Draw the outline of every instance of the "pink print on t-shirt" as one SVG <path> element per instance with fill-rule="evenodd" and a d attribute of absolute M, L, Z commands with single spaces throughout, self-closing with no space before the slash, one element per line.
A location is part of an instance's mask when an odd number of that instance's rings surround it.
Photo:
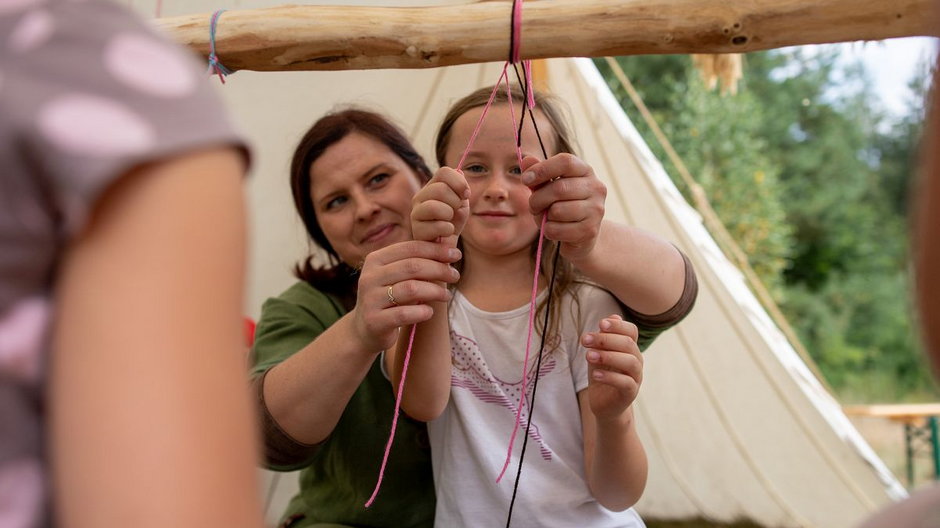
<path fill-rule="evenodd" d="M 483 402 L 499 405 L 507 410 L 514 419 L 517 404 L 522 384 L 521 379 L 515 382 L 501 380 L 492 373 L 486 364 L 476 342 L 469 338 L 451 332 L 452 354 L 452 386 L 466 389 Z M 553 371 L 557 365 L 557 361 L 550 352 L 556 348 L 560 340 L 556 335 L 548 339 L 545 347 L 548 352 L 544 353 L 538 376 L 542 378 Z M 533 422 L 529 430 L 529 437 L 538 443 L 541 456 L 545 460 L 552 460 L 552 454 L 542 439 L 538 426 Z M 520 426 L 523 431 L 527 428 L 529 411 L 531 400 L 531 389 L 533 385 L 530 374 L 529 393 L 526 397 L 526 403 L 521 408 Z M 535 365 L 535 361 L 531 361 L 532 369 Z"/>

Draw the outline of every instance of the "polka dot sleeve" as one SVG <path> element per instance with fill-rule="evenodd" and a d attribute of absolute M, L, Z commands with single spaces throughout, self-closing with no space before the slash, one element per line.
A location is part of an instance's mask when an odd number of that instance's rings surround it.
<path fill-rule="evenodd" d="M 171 43 L 121 7 L 110 2 L 15 0 L 12 8 L 0 7 L 0 35 L 9 35 L 0 39 L 0 134 L 2 141 L 0 156 L 5 170 L 27 174 L 36 187 L 22 191 L 40 195 L 35 205 L 55 218 L 68 236 L 80 230 L 97 197 L 118 177 L 139 164 L 204 147 L 231 145 L 247 153 L 244 143 L 229 122 L 205 70 L 190 52 Z"/>

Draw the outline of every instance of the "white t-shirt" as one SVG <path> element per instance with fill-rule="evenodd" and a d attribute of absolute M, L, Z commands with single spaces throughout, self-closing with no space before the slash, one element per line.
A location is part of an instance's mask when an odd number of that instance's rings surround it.
<path fill-rule="evenodd" d="M 428 424 L 437 499 L 435 525 L 443 528 L 505 526 L 525 432 L 540 340 L 538 333 L 534 331 L 530 353 L 527 396 L 509 467 L 499 485 L 495 481 L 506 457 L 520 391 L 529 313 L 529 304 L 507 312 L 495 313 L 479 310 L 457 291 L 451 304 L 452 382 L 450 402 L 441 416 Z M 584 331 L 596 331 L 601 318 L 621 311 L 613 297 L 605 291 L 587 284 L 574 284 L 570 290 L 580 298 L 580 308 L 570 293 L 564 296 L 561 307 L 560 332 L 548 331 L 535 398 L 534 416 L 512 516 L 512 527 L 644 527 L 642 520 L 633 509 L 614 513 L 600 505 L 591 495 L 585 479 L 582 428 L 577 393 L 589 386 L 585 350 L 578 341 Z M 541 316 L 535 326 L 541 328 Z"/>

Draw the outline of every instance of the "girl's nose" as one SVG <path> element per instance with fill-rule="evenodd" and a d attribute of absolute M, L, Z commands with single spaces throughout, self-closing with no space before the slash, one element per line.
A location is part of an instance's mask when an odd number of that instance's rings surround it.
<path fill-rule="evenodd" d="M 508 197 L 508 190 L 505 176 L 498 174 L 494 174 L 488 181 L 483 193 L 483 197 L 486 199 L 499 201 L 504 200 Z"/>

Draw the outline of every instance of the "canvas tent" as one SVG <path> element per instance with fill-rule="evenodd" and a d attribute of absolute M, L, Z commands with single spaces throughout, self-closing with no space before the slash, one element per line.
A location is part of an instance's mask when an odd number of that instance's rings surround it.
<path fill-rule="evenodd" d="M 720 251 L 696 212 L 686 203 L 619 106 L 589 59 L 553 59 L 543 62 L 546 87 L 567 102 L 582 154 L 608 187 L 607 217 L 644 228 L 671 240 L 689 256 L 698 274 L 700 290 L 695 311 L 678 326 L 661 337 L 646 353 L 645 381 L 637 404 L 639 429 L 650 458 L 650 480 L 638 509 L 646 519 L 674 520 L 700 518 L 721 522 L 747 520 L 766 527 L 849 528 L 881 505 L 904 496 L 904 489 L 871 450 L 748 289 L 741 274 Z M 438 121 L 451 102 L 473 89 L 496 82 L 501 64 L 488 63 L 418 70 L 383 70 L 324 72 L 238 72 L 219 89 L 235 118 L 254 143 L 254 162 L 248 189 L 251 223 L 250 283 L 246 313 L 257 317 L 263 299 L 276 295 L 293 282 L 291 267 L 308 249 L 303 229 L 293 212 L 287 180 L 290 151 L 310 122 L 337 105 L 358 105 L 383 111 L 400 124 L 430 161 L 432 140 Z M 294 476 L 277 478 L 268 517 L 274 520 L 296 484 Z M 207 13 L 218 7 L 209 1 L 165 2 L 164 14 Z M 236 2 L 230 8 L 264 7 L 275 2 Z"/>

